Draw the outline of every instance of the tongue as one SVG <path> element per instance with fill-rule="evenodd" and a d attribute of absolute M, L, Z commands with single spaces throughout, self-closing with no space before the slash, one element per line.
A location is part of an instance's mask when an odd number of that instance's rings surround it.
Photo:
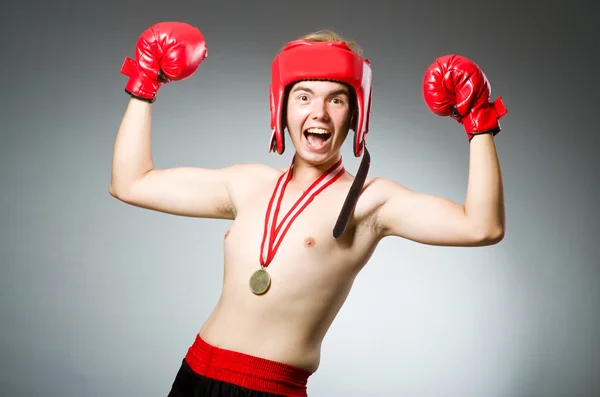
<path fill-rule="evenodd" d="M 323 147 L 326 140 L 324 136 L 323 135 L 315 134 L 311 134 L 309 133 L 307 137 L 308 142 L 311 147 L 315 148 L 319 148 Z"/>

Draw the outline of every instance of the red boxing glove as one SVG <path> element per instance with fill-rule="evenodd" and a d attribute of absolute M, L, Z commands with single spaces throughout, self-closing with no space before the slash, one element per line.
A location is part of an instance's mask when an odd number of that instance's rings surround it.
<path fill-rule="evenodd" d="M 157 93 L 162 84 L 184 79 L 192 75 L 207 56 L 207 48 L 203 35 L 197 28 L 182 22 L 166 22 L 153 25 L 144 32 L 138 40 L 135 53 L 136 59 L 126 58 L 121 69 L 122 74 L 129 76 L 125 91 L 134 97 L 153 103 L 156 99 Z"/>
<path fill-rule="evenodd" d="M 499 121 L 507 112 L 500 96 L 492 103 L 490 102 L 491 88 L 486 76 L 476 64 L 467 58 L 457 55 L 448 55 L 438 58 L 426 71 L 423 83 L 424 100 L 433 113 L 440 116 L 450 116 L 463 125 L 470 141 L 474 135 L 485 133 L 491 133 L 495 136 L 501 129 Z"/>

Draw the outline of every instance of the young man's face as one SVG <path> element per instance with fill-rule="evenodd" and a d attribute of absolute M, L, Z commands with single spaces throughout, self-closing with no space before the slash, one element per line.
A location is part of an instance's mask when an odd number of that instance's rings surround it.
<path fill-rule="evenodd" d="M 323 163 L 337 156 L 348 133 L 353 107 L 351 93 L 346 85 L 340 83 L 328 81 L 302 81 L 293 85 L 289 91 L 286 110 L 288 132 L 298 155 L 308 162 L 315 164 Z"/>

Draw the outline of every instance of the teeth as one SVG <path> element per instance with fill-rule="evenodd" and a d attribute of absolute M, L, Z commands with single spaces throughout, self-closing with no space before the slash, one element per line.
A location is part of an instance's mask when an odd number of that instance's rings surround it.
<path fill-rule="evenodd" d="M 329 131 L 325 130 L 327 129 L 317 128 L 309 128 L 307 131 L 307 132 L 315 134 L 329 134 Z"/>

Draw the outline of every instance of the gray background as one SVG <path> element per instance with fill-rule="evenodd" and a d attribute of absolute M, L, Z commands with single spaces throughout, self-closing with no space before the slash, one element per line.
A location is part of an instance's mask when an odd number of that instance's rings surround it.
<path fill-rule="evenodd" d="M 180 20 L 199 26 L 206 38 L 210 54 L 197 73 L 186 81 L 164 87 L 154 107 L 153 140 L 155 167 L 193 166 L 220 167 L 236 162 L 259 162 L 286 167 L 292 156 L 291 148 L 282 156 L 267 153 L 269 128 L 268 95 L 271 60 L 281 45 L 307 32 L 330 27 L 359 42 L 374 67 L 374 98 L 368 143 L 373 158 L 371 174 L 392 178 L 415 190 L 437 194 L 462 203 L 466 189 L 469 149 L 462 127 L 450 119 L 433 116 L 422 100 L 421 85 L 424 70 L 438 56 L 455 52 L 477 61 L 491 82 L 493 98 L 501 94 L 510 112 L 501 121 L 503 130 L 496 138 L 505 183 L 507 222 L 506 238 L 498 245 L 474 249 L 431 247 L 397 239 L 385 239 L 363 272 L 325 340 L 321 368 L 309 381 L 310 396 L 387 396 L 454 397 L 597 396 L 600 392 L 599 250 L 596 205 L 598 201 L 597 21 L 590 4 L 574 1 L 557 8 L 551 4 L 515 6 L 509 2 L 428 1 L 421 5 L 386 2 L 280 1 L 238 2 L 125 2 L 118 6 L 99 1 L 86 4 L 13 2 L 2 7 L 2 61 L 0 168 L 0 394 L 4 396 L 165 396 L 186 351 L 219 297 L 222 274 L 222 238 L 230 222 L 177 217 L 126 206 L 108 194 L 113 143 L 128 100 L 123 90 L 127 78 L 118 72 L 142 31 L 157 21 Z M 348 169 L 354 173 L 358 166 L 348 139 L 342 152 Z"/>

